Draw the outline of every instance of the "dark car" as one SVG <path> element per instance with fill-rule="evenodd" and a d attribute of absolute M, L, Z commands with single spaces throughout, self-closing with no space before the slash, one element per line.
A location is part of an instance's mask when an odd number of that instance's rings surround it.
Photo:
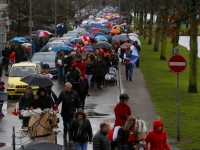
<path fill-rule="evenodd" d="M 34 54 L 31 60 L 32 62 L 36 62 L 40 61 L 44 64 L 48 64 L 50 68 L 49 71 L 54 77 L 55 78 L 57 78 L 57 69 L 55 64 L 55 60 L 56 54 L 55 52 L 38 52 Z"/>

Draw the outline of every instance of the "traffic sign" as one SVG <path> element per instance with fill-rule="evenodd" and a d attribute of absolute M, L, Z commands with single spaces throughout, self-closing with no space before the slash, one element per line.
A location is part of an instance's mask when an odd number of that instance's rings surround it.
<path fill-rule="evenodd" d="M 187 61 L 186 60 L 182 55 L 178 54 L 173 56 L 169 59 L 168 64 L 168 65 L 171 71 L 176 73 L 180 73 L 184 71 L 186 69 L 187 65 Z"/>

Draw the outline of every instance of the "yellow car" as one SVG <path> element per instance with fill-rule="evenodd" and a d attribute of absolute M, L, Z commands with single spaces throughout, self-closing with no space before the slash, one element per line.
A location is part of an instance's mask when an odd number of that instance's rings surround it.
<path fill-rule="evenodd" d="M 24 94 L 25 90 L 28 85 L 29 84 L 23 83 L 25 82 L 20 81 L 21 77 L 34 73 L 40 73 L 39 69 L 37 65 L 37 64 L 30 62 L 19 62 L 21 63 L 17 63 L 13 64 L 9 71 L 8 75 L 7 90 L 8 96 L 20 95 L 18 96 L 20 96 Z M 38 88 L 37 86 L 32 86 L 34 93 L 35 94 Z"/>

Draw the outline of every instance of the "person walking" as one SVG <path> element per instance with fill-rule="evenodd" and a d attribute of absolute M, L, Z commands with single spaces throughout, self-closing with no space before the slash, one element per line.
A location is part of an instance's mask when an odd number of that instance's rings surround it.
<path fill-rule="evenodd" d="M 131 48 L 131 49 L 126 52 L 124 55 L 124 64 L 125 66 L 126 80 L 130 79 L 128 80 L 131 81 L 132 81 L 133 67 L 133 65 L 131 61 L 131 57 L 132 51 L 134 47 Z"/>
<path fill-rule="evenodd" d="M 156 120 L 155 122 L 154 120 L 153 126 L 153 130 L 150 132 L 148 134 L 146 138 L 146 145 L 145 149 L 148 150 L 170 150 L 170 148 L 167 142 L 167 137 L 166 133 L 163 129 L 164 124 L 163 123 L 161 120 Z M 149 145 L 150 143 L 150 149 L 149 147 L 148 143 Z"/>
<path fill-rule="evenodd" d="M 117 141 L 117 149 L 120 150 L 132 150 L 133 142 L 136 141 L 136 129 L 137 131 L 136 119 L 133 115 L 129 115 L 131 116 L 128 116 L 126 121 L 123 127 L 118 130 Z"/>
<path fill-rule="evenodd" d="M 5 68 L 5 72 L 7 73 L 8 72 L 9 58 L 12 52 L 10 48 L 9 42 L 6 42 L 4 51 L 2 51 L 2 55 L 3 61 Z"/>
<path fill-rule="evenodd" d="M 55 58 L 55 63 L 57 67 L 58 79 L 58 83 L 63 84 L 65 83 L 65 74 L 64 59 L 64 51 L 59 51 Z"/>
<path fill-rule="evenodd" d="M 122 127 L 125 123 L 127 117 L 131 115 L 131 110 L 128 104 L 129 96 L 126 94 L 120 94 L 119 98 L 120 102 L 114 107 L 115 121 L 115 125 L 113 126 L 117 127 L 115 126 L 120 126 Z"/>
<path fill-rule="evenodd" d="M 138 57 L 141 50 L 141 48 L 139 44 L 138 45 L 138 41 L 135 41 L 135 44 L 134 44 L 136 48 L 138 51 Z M 136 66 L 138 69 L 139 65 L 139 56 L 138 59 L 136 62 Z"/>
<path fill-rule="evenodd" d="M 94 135 L 93 140 L 93 150 L 109 150 L 109 141 L 107 135 L 110 130 L 110 127 L 108 123 L 104 121 L 100 123 L 100 131 L 99 131 Z"/>
<path fill-rule="evenodd" d="M 107 72 L 107 68 L 105 63 L 106 62 L 102 61 L 102 58 L 99 54 L 97 57 L 97 60 L 94 64 L 94 68 L 93 75 L 95 79 L 97 82 L 97 87 L 101 90 L 102 90 L 101 86 L 104 79 L 104 75 L 105 76 Z"/>
<path fill-rule="evenodd" d="M 74 144 L 75 146 L 75 150 L 87 150 L 88 141 L 90 145 L 91 143 L 92 145 L 92 138 L 93 136 L 91 123 L 90 123 L 89 119 L 87 119 L 85 112 L 84 113 L 83 109 L 78 109 L 74 116 L 74 120 L 72 122 L 70 126 L 69 133 L 69 138 L 70 144 Z"/>
<path fill-rule="evenodd" d="M 22 44 L 18 44 L 17 49 L 15 51 L 15 63 L 17 63 L 22 62 L 25 56 L 25 51 L 21 45 Z"/>
<path fill-rule="evenodd" d="M 90 57 L 89 56 L 85 62 L 86 70 L 85 75 L 88 81 L 88 86 L 90 89 L 91 84 L 91 80 L 93 75 L 94 65 L 94 63 L 92 62 Z M 87 95 L 88 96 L 90 96 L 88 92 Z"/>
<path fill-rule="evenodd" d="M 75 113 L 77 109 L 81 108 L 81 102 L 78 93 L 72 89 L 72 84 L 70 82 L 66 82 L 68 83 L 65 83 L 65 90 L 61 92 L 56 103 L 55 105 L 54 103 L 54 107 L 57 107 L 62 101 L 62 106 L 61 115 L 63 120 L 64 132 L 63 136 L 64 140 L 64 147 L 66 147 L 67 137 L 67 133 L 71 124 L 72 121 Z"/>

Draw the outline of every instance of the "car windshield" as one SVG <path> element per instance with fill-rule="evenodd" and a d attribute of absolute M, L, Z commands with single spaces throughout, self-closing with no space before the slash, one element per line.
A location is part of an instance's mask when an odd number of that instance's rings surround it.
<path fill-rule="evenodd" d="M 51 54 L 37 54 L 39 55 L 35 55 L 32 57 L 32 61 L 37 61 L 48 62 L 52 62 L 53 61 L 54 63 L 55 59 L 55 55 Z"/>
<path fill-rule="evenodd" d="M 20 77 L 34 73 L 36 73 L 36 71 L 35 67 L 31 66 L 17 66 L 12 68 L 10 73 L 10 77 Z"/>

